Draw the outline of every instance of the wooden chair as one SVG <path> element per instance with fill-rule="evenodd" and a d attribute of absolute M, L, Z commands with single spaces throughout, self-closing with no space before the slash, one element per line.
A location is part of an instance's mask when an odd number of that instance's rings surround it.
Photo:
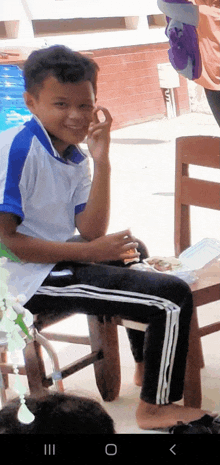
<path fill-rule="evenodd" d="M 28 361 L 27 362 L 27 366 L 19 365 L 16 368 L 20 375 L 28 375 L 29 384 L 31 393 L 41 393 L 43 390 L 43 379 L 39 370 L 37 354 L 34 349 L 36 344 L 43 347 L 49 355 L 52 365 L 53 372 L 51 377 L 58 391 L 63 391 L 63 386 L 62 379 L 58 375 L 60 371 L 59 363 L 57 355 L 48 340 L 44 336 L 40 335 L 35 328 L 29 328 L 29 333 L 33 338 L 32 342 L 28 344 L 28 338 L 23 334 L 24 338 L 26 339 L 27 347 L 24 352 Z M 6 394 L 5 390 L 8 385 L 8 374 L 12 374 L 15 373 L 13 364 L 7 362 L 7 342 L 6 333 L 1 332 L 0 335 L 0 400 L 2 406 L 6 401 Z M 29 377 L 30 367 L 31 364 L 32 370 Z"/>
<path fill-rule="evenodd" d="M 189 177 L 189 164 L 215 168 L 220 170 L 220 138 L 208 136 L 187 136 L 176 139 L 176 159 L 175 182 L 175 226 L 174 237 L 176 258 L 187 248 L 191 245 L 190 236 L 190 205 L 192 205 L 220 210 L 220 183 L 194 179 Z M 197 272 L 199 279 L 190 286 L 193 294 L 194 309 L 191 324 L 189 340 L 189 346 L 184 388 L 184 405 L 194 407 L 200 408 L 202 399 L 201 388 L 201 379 L 200 372 L 203 365 L 203 361 L 200 338 L 204 336 L 220 330 L 220 321 L 200 328 L 198 324 L 197 307 L 216 301 L 220 300 L 220 262 L 211 265 Z M 116 324 L 135 329 L 145 331 L 147 326 L 133 321 L 122 320 L 118 316 L 115 320 Z"/>
<path fill-rule="evenodd" d="M 40 334 L 48 340 L 78 344 L 89 345 L 91 348 L 91 353 L 76 361 L 72 362 L 59 370 L 63 379 L 93 363 L 97 387 L 104 401 L 112 401 L 119 395 L 121 381 L 120 372 L 120 363 L 118 345 L 118 335 L 115 327 L 107 317 L 101 317 L 94 315 L 87 316 L 89 332 L 89 336 L 74 336 L 74 328 L 69 334 L 55 333 L 44 331 L 48 326 L 64 319 L 60 314 L 56 321 L 53 315 L 47 314 L 47 320 L 42 315 L 38 315 L 35 322 L 35 327 L 39 329 Z M 41 375 L 43 382 L 43 386 L 47 387 L 51 386 L 53 381 L 51 375 L 46 377 L 44 367 L 42 367 L 42 357 L 40 345 L 35 345 L 35 349 L 39 363 Z M 32 363 L 29 355 L 25 354 L 26 370 L 28 364 L 32 370 Z M 29 387 L 32 378 L 34 377 L 29 376 Z M 35 389 L 33 385 L 32 392 Z"/>
<path fill-rule="evenodd" d="M 190 206 L 197 206 L 216 210 L 220 210 L 220 183 L 196 179 L 189 176 L 189 165 L 194 165 L 218 169 L 220 174 L 220 138 L 209 136 L 189 136 L 187 137 L 181 137 L 176 140 L 176 164 L 175 187 L 175 230 L 174 234 L 175 246 L 175 255 L 177 256 L 191 245 L 190 212 Z M 201 381 L 200 377 L 201 359 L 201 351 L 200 338 L 204 336 L 220 330 L 220 321 L 200 328 L 198 324 L 197 307 L 216 301 L 220 300 L 220 262 L 217 262 L 196 272 L 199 278 L 191 287 L 194 305 L 194 312 L 191 326 L 191 330 L 185 386 L 185 393 L 188 399 L 188 405 L 199 407 L 201 406 Z M 216 231 L 218 237 L 219 239 L 219 231 Z"/>
<path fill-rule="evenodd" d="M 109 321 L 105 318 L 100 318 L 96 316 L 88 316 L 88 323 L 90 336 L 74 336 L 74 328 L 70 328 L 70 334 L 54 333 L 44 330 L 51 325 L 68 317 L 61 312 L 55 319 L 54 314 L 47 314 L 47 318 L 42 318 L 42 315 L 36 315 L 34 325 L 32 332 L 33 340 L 27 342 L 24 352 L 25 365 L 18 366 L 19 374 L 27 376 L 30 393 L 33 395 L 41 393 L 47 388 L 54 384 L 57 390 L 63 392 L 63 379 L 91 364 L 94 364 L 96 383 L 102 397 L 104 401 L 112 401 L 118 396 L 120 388 L 120 366 L 118 346 L 118 337 L 116 327 Z M 60 367 L 57 354 L 50 343 L 49 340 L 76 344 L 91 345 L 91 352 L 80 359 L 73 361 L 66 366 Z M 1 403 L 5 403 L 6 399 L 5 390 L 8 386 L 8 374 L 13 374 L 13 365 L 7 361 L 7 343 L 0 340 L 0 385 Z M 49 355 L 53 370 L 51 374 L 47 375 L 42 354 L 42 346 Z"/>

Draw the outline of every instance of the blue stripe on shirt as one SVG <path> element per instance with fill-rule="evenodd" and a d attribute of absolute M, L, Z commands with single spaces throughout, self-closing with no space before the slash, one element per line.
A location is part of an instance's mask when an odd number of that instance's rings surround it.
<path fill-rule="evenodd" d="M 67 156 L 70 160 L 71 161 L 76 164 L 80 164 L 85 159 L 85 155 L 82 154 L 76 146 L 71 146 L 67 149 L 69 149 L 69 154 L 68 152 Z"/>
<path fill-rule="evenodd" d="M 34 134 L 43 146 L 47 151 L 49 153 L 54 157 L 54 153 L 50 142 L 48 138 L 37 121 L 33 118 L 31 120 L 25 123 L 26 127 Z"/>
<path fill-rule="evenodd" d="M 24 164 L 29 152 L 33 136 L 34 135 L 25 128 L 16 135 L 13 141 L 9 152 L 7 173 L 5 186 L 4 197 L 3 205 L 0 206 L 0 210 L 18 215 L 23 221 L 24 215 L 22 208 L 22 201 L 19 186 L 20 181 Z"/>
<path fill-rule="evenodd" d="M 84 203 L 77 205 L 75 208 L 75 215 L 77 215 L 77 214 L 82 212 L 85 208 L 86 207 L 86 203 Z"/>
<path fill-rule="evenodd" d="M 67 159 L 69 159 L 74 163 L 78 164 L 82 162 L 85 158 L 85 154 L 84 156 L 77 147 L 73 145 L 68 146 L 64 153 L 64 157 L 56 157 L 49 139 L 49 133 L 47 138 L 47 136 L 38 122 L 35 118 L 32 118 L 31 120 L 25 123 L 25 124 L 30 130 L 37 138 L 50 155 L 52 155 L 57 160 L 62 163 L 67 164 Z M 44 127 L 45 131 L 47 130 Z"/>

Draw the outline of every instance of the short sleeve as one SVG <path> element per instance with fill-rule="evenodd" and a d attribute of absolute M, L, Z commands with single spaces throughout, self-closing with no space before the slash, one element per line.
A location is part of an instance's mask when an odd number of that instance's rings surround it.
<path fill-rule="evenodd" d="M 22 205 L 22 199 L 19 185 L 22 174 L 23 167 L 28 154 L 31 142 L 31 136 L 28 137 L 26 129 L 24 128 L 13 138 L 11 143 L 7 140 L 9 135 L 7 131 L 1 134 L 0 143 L 0 163 L 1 167 L 0 176 L 0 211 L 3 212 L 12 213 L 18 216 L 23 222 L 24 216 Z"/>

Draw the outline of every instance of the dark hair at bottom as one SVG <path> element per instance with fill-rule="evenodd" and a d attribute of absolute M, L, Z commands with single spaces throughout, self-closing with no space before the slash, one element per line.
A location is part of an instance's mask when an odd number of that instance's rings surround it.
<path fill-rule="evenodd" d="M 99 68 L 97 64 L 93 59 L 89 58 L 62 45 L 54 46 L 34 51 L 30 54 L 25 63 L 23 69 L 23 73 L 26 91 L 37 95 L 39 91 L 43 86 L 44 80 L 49 76 L 54 76 L 59 82 L 66 83 L 68 82 L 75 83 L 88 80 L 92 83 L 95 95 L 97 92 L 97 76 Z"/>
<path fill-rule="evenodd" d="M 29 410 L 34 414 L 35 418 L 33 422 L 27 425 L 19 422 L 17 415 L 18 410 L 20 406 L 20 399 L 15 399 L 4 406 L 0 413 L 0 434 L 115 434 L 115 429 L 113 420 L 105 410 L 97 401 L 84 397 L 72 395 L 68 395 L 64 393 L 50 393 L 42 397 L 36 398 L 31 396 L 26 398 L 26 404 Z"/>

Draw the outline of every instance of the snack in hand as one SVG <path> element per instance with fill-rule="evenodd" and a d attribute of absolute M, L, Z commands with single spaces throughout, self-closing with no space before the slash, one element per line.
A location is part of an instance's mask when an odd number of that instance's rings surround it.
<path fill-rule="evenodd" d="M 137 262 L 137 263 L 139 262 L 139 258 L 137 257 L 135 258 L 130 258 L 124 259 L 124 264 L 127 264 L 133 262 Z M 135 249 L 130 249 L 126 252 L 129 254 L 137 253 L 137 250 Z"/>

